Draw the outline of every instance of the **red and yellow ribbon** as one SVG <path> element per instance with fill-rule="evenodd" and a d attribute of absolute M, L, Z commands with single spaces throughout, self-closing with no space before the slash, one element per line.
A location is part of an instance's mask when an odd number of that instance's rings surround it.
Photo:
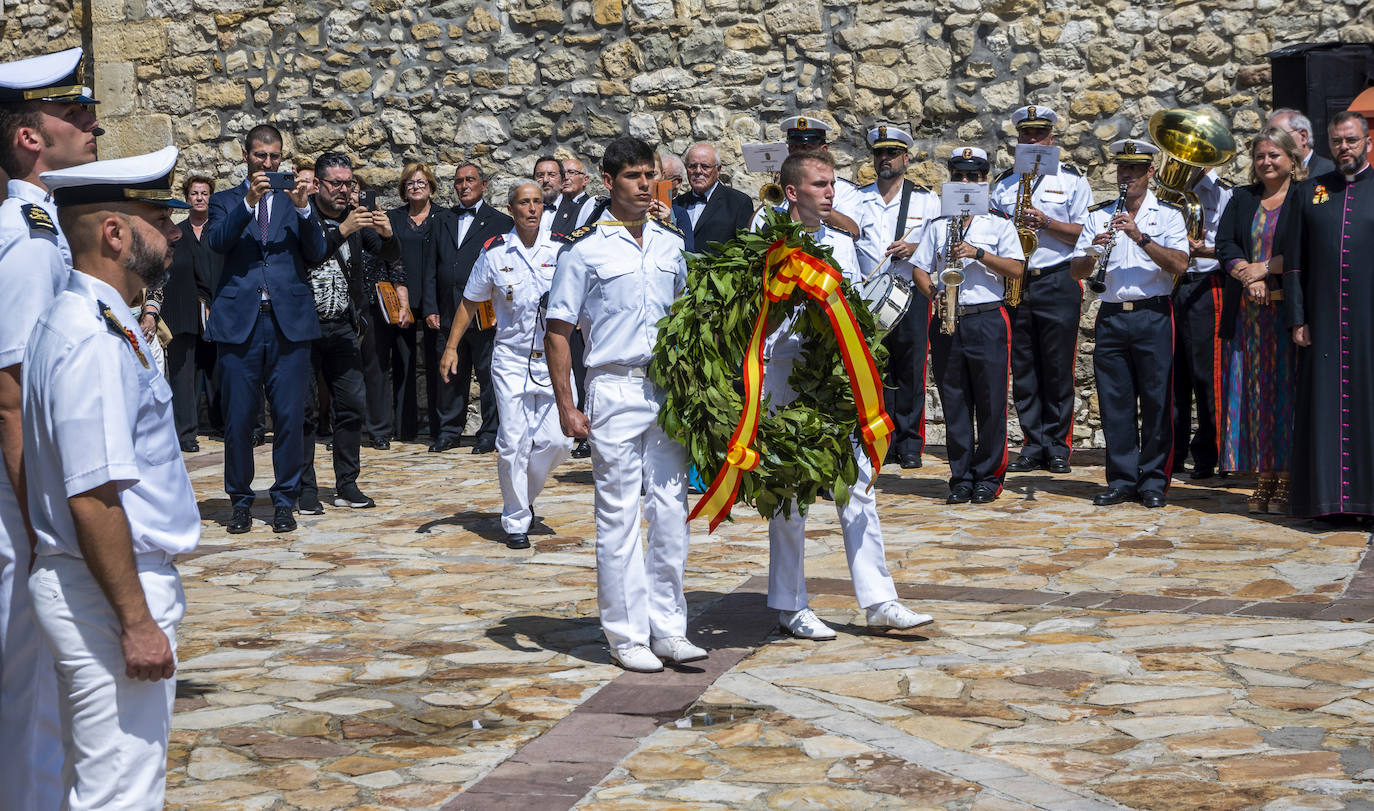
<path fill-rule="evenodd" d="M 706 514 L 711 532 L 730 514 L 744 472 L 755 470 L 761 458 L 753 447 L 761 417 L 765 329 L 771 303 L 785 301 L 798 286 L 826 312 L 835 334 L 856 405 L 863 444 L 877 474 L 886 455 L 894 424 L 883 408 L 883 386 L 867 344 L 841 289 L 841 274 L 836 268 L 798 248 L 790 248 L 780 239 L 767 250 L 763 279 L 765 296 L 745 354 L 742 373 L 744 386 L 742 414 L 728 445 L 725 462 L 708 489 L 690 514 L 689 521 Z"/>

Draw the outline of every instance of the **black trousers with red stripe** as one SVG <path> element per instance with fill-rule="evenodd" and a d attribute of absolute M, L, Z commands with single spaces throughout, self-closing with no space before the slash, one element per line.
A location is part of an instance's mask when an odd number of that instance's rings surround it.
<path fill-rule="evenodd" d="M 1040 465 L 1054 459 L 1069 459 L 1072 449 L 1074 394 L 1074 370 L 1083 293 L 1081 282 L 1074 279 L 1066 266 L 1048 274 L 1026 275 L 1022 303 L 1010 311 L 1013 328 L 1011 351 L 1012 394 L 1023 436 L 1021 455 Z"/>
<path fill-rule="evenodd" d="M 940 333 L 939 321 L 933 321 L 930 330 L 931 359 L 944 413 L 951 489 L 961 485 L 988 485 L 1000 493 L 1007 465 L 1007 405 L 1009 370 L 1010 320 L 1005 308 L 960 316 L 953 336 Z"/>
<path fill-rule="evenodd" d="M 1206 274 L 1192 274 L 1181 280 L 1174 291 L 1175 328 L 1173 417 L 1174 427 L 1174 461 L 1180 465 L 1191 454 L 1195 468 L 1214 469 L 1219 457 L 1220 397 L 1222 364 L 1218 331 L 1222 305 L 1223 278 L 1219 271 Z M 1196 406 L 1196 431 L 1192 431 L 1194 406 Z"/>
<path fill-rule="evenodd" d="M 910 454 L 921 455 L 925 445 L 925 384 L 928 349 L 928 328 L 931 302 L 913 287 L 911 304 L 903 317 L 882 340 L 889 352 L 884 393 L 885 407 L 895 426 L 889 453 L 894 457 Z"/>
<path fill-rule="evenodd" d="M 1171 399 L 1174 328 L 1171 302 L 1164 300 L 1128 311 L 1105 302 L 1101 303 L 1095 327 L 1094 369 L 1106 454 L 1106 483 L 1110 487 L 1142 492 L 1167 492 L 1174 444 Z"/>

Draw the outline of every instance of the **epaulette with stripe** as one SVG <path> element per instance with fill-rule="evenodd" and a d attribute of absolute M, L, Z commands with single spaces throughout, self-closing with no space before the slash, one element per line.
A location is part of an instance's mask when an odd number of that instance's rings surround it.
<path fill-rule="evenodd" d="M 1228 179 L 1217 177 L 1217 185 L 1222 188 L 1229 189 L 1235 188 L 1236 184 Z"/>
<path fill-rule="evenodd" d="M 845 235 L 856 241 L 859 239 L 859 235 L 856 233 L 846 228 L 827 223 L 826 225 L 827 229 L 832 230 Z"/>
<path fill-rule="evenodd" d="M 988 214 L 997 216 L 1003 219 L 1010 220 L 1011 216 L 997 209 L 989 207 Z"/>
<path fill-rule="evenodd" d="M 1072 164 L 1068 163 L 1060 163 L 1061 171 L 1063 171 L 1076 176 L 1083 176 L 1083 172 L 1079 168 Z"/>
<path fill-rule="evenodd" d="M 29 227 L 31 232 L 47 232 L 55 235 L 59 233 L 57 227 L 46 210 L 36 204 L 25 204 L 21 206 L 22 215 Z"/>
<path fill-rule="evenodd" d="M 1187 209 L 1183 206 L 1175 202 L 1158 198 L 1157 197 L 1159 203 L 1163 206 L 1178 211 L 1186 217 L 1187 215 Z"/>
<path fill-rule="evenodd" d="M 1013 168 L 1008 168 L 994 178 L 994 182 L 999 182 L 1004 179 L 1011 176 L 1013 173 Z"/>
<path fill-rule="evenodd" d="M 1114 199 L 1109 199 L 1095 204 L 1089 207 L 1088 211 L 1097 211 L 1110 208 L 1114 206 L 1117 201 Z"/>
<path fill-rule="evenodd" d="M 587 225 L 576 229 L 567 234 L 553 234 L 551 235 L 554 240 L 565 244 L 572 244 L 584 238 L 596 230 L 594 225 Z"/>
<path fill-rule="evenodd" d="M 669 219 L 663 219 L 653 218 L 653 222 L 681 238 L 685 238 L 684 232 L 673 222 Z"/>
<path fill-rule="evenodd" d="M 483 246 L 483 250 L 488 250 L 494 247 L 499 246 L 504 244 L 504 235 L 495 235 L 486 241 Z"/>

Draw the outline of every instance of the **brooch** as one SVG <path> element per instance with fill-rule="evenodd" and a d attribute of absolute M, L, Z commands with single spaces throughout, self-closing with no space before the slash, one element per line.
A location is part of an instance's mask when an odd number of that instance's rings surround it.
<path fill-rule="evenodd" d="M 1329 201 L 1329 195 L 1324 185 L 1318 184 L 1315 185 L 1312 200 L 1312 204 L 1321 204 Z"/>
<path fill-rule="evenodd" d="M 116 333 L 125 337 L 145 369 L 151 368 L 147 359 L 141 348 L 134 332 L 120 322 L 112 310 L 102 301 L 97 300 L 101 313 L 110 329 Z"/>

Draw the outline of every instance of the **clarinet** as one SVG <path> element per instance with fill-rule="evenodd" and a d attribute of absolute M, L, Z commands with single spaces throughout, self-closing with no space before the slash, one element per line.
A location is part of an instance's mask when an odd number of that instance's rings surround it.
<path fill-rule="evenodd" d="M 1129 184 L 1122 183 L 1118 186 L 1119 194 L 1111 215 L 1108 228 L 1109 240 L 1098 256 L 1093 276 L 1088 280 L 1087 285 L 1094 293 L 1101 294 L 1106 290 L 1105 277 L 1108 263 L 1117 238 L 1117 229 L 1111 225 L 1117 215 L 1123 211 Z"/>

